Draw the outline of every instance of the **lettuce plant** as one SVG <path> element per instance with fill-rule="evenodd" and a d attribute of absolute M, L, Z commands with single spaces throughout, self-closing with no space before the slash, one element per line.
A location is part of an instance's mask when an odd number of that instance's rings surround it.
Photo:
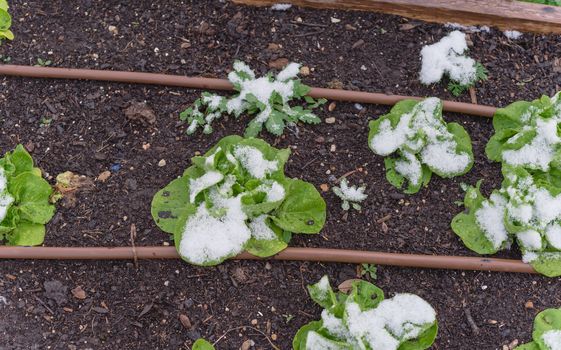
<path fill-rule="evenodd" d="M 245 250 L 254 255 L 261 257 L 271 256 L 286 248 L 292 233 L 317 234 L 324 225 L 326 217 L 326 204 L 312 184 L 284 176 L 284 166 L 290 154 L 290 149 L 276 149 L 261 139 L 245 138 L 235 135 L 223 138 L 203 156 L 191 158 L 193 165 L 185 170 L 181 177 L 173 181 L 155 195 L 152 204 L 152 215 L 157 224 L 163 231 L 173 234 L 176 248 L 183 259 L 195 265 L 215 265 Z"/>
<path fill-rule="evenodd" d="M 438 329 L 435 310 L 424 299 L 412 294 L 398 294 L 389 299 L 384 299 L 383 291 L 371 283 L 364 281 L 354 281 L 349 295 L 340 292 L 336 293 L 332 290 L 326 275 L 319 282 L 307 287 L 311 298 L 324 309 L 321 315 L 321 320 L 311 322 L 303 326 L 297 333 L 293 341 L 293 350 L 343 350 L 366 349 L 401 350 L 421 350 L 429 348 L 433 343 L 436 337 Z"/>
<path fill-rule="evenodd" d="M 229 114 L 239 118 L 242 113 L 258 114 L 249 124 L 245 131 L 245 137 L 252 137 L 257 136 L 264 126 L 271 133 L 275 135 L 282 135 L 286 125 L 298 122 L 317 124 L 321 120 L 310 110 L 324 103 L 326 99 L 315 100 L 307 95 L 311 89 L 296 79 L 299 72 L 300 65 L 296 63 L 291 63 L 275 76 L 270 73 L 263 77 L 256 78 L 254 71 L 241 61 L 235 61 L 234 70 L 228 74 L 228 78 L 233 85 L 234 89 L 239 92 L 235 97 L 229 98 L 206 92 L 202 94 L 201 98 L 196 100 L 192 106 L 180 113 L 180 119 L 188 122 L 187 134 L 192 134 L 202 127 L 204 134 L 212 133 L 212 123 L 224 114 Z M 309 104 L 305 109 L 301 106 L 290 107 L 289 102 L 296 100 L 303 98 Z"/>
<path fill-rule="evenodd" d="M 561 349 L 561 309 L 555 309 L 548 309 L 541 312 L 537 315 L 534 321 L 533 333 L 532 334 L 533 341 L 529 343 L 521 345 L 515 348 L 515 350 L 557 350 Z"/>
<path fill-rule="evenodd" d="M 9 245 L 33 246 L 43 244 L 45 232 L 45 225 L 54 215 L 55 207 L 48 202 L 52 191 L 51 187 L 47 181 L 42 178 L 40 169 L 35 167 L 32 158 L 22 145 L 18 145 L 12 152 L 8 152 L 0 160 L 0 240 L 4 240 Z"/>
<path fill-rule="evenodd" d="M 531 264 L 536 271 L 548 276 L 561 276 L 561 187 L 557 187 L 551 184 L 547 177 L 534 175 L 523 168 L 504 165 L 502 170 L 504 178 L 500 189 L 493 191 L 489 199 L 484 198 L 479 189 L 480 182 L 474 187 L 469 187 L 466 192 L 464 202 L 467 212 L 456 215 L 452 221 L 452 229 L 461 238 L 468 248 L 480 254 L 491 254 L 510 246 L 511 242 L 515 239 L 524 254 L 523 259 Z"/>
<path fill-rule="evenodd" d="M 442 117 L 442 102 L 437 98 L 432 97 L 421 101 L 411 100 L 404 100 L 397 103 L 388 114 L 382 116 L 369 124 L 370 132 L 368 138 L 370 147 L 377 155 L 388 156 L 395 153 L 397 157 L 385 158 L 386 178 L 394 186 L 401 189 L 407 179 L 407 186 L 403 192 L 411 194 L 418 192 L 422 185 L 426 186 L 430 180 L 433 172 L 442 177 L 448 178 L 465 174 L 471 169 L 473 162 L 473 155 L 470 137 L 462 126 L 456 123 L 446 123 Z"/>
<path fill-rule="evenodd" d="M 422 65 L 420 76 L 421 82 L 426 85 L 439 82 L 445 74 L 449 76 L 450 80 L 448 89 L 453 95 L 458 96 L 473 86 L 480 81 L 487 80 L 487 71 L 483 65 L 471 58 L 466 56 L 465 53 L 468 49 L 465 34 L 459 31 L 454 31 L 435 44 L 424 46 L 421 51 Z"/>
<path fill-rule="evenodd" d="M 520 166 L 533 171 L 549 172 L 553 178 L 558 178 L 561 173 L 561 138 L 558 134 L 558 130 L 561 126 L 561 104 L 560 91 L 551 98 L 544 96 L 532 102 L 524 101 L 518 101 L 496 111 L 493 120 L 495 132 L 486 146 L 486 154 L 491 160 L 514 166 Z M 560 186 L 561 182 L 557 181 Z"/>
<path fill-rule="evenodd" d="M 0 40 L 3 39 L 13 40 L 14 36 L 10 29 L 12 21 L 11 15 L 7 12 L 9 7 L 6 0 L 0 0 Z"/>
<path fill-rule="evenodd" d="M 201 338 L 196 341 L 195 342 L 192 347 L 192 350 L 215 350 L 215 348 L 212 344 L 205 340 Z"/>
<path fill-rule="evenodd" d="M 364 193 L 366 186 L 364 185 L 360 187 L 354 186 L 349 186 L 348 182 L 346 178 L 341 180 L 340 187 L 333 187 L 333 191 L 342 201 L 342 209 L 346 211 L 350 209 L 351 205 L 356 210 L 361 210 L 361 206 L 359 203 L 365 200 L 368 196 Z"/>

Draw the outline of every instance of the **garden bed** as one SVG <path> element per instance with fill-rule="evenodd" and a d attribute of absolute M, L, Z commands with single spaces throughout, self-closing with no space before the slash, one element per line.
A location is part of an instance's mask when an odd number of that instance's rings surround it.
<path fill-rule="evenodd" d="M 296 9 L 280 12 L 216 2 L 188 4 L 172 2 L 118 4 L 83 1 L 76 3 L 11 2 L 16 40 L 0 46 L 0 53 L 16 64 L 35 64 L 38 58 L 51 60 L 53 66 L 158 72 L 225 78 L 235 58 L 243 60 L 263 74 L 279 57 L 298 62 L 314 70 L 302 80 L 309 85 L 453 99 L 443 86 L 423 87 L 418 81 L 420 47 L 449 31 L 442 26 L 411 21 L 399 17 L 370 13 Z M 156 349 L 187 348 L 199 335 L 214 341 L 227 332 L 218 344 L 218 349 L 238 349 L 246 339 L 254 340 L 256 348 L 270 349 L 268 341 L 250 325 L 268 335 L 280 349 L 288 349 L 298 327 L 318 317 L 320 310 L 308 297 L 304 287 L 327 273 L 335 285 L 357 275 L 356 265 L 285 262 L 228 262 L 215 268 L 197 268 L 178 261 L 139 261 L 138 270 L 132 262 L 1 261 L 0 266 L 0 306 L 0 349 L 56 348 L 135 349 L 144 346 Z M 187 168 L 193 155 L 205 151 L 224 135 L 244 133 L 242 123 L 224 119 L 212 135 L 187 136 L 177 115 L 200 95 L 200 91 L 152 86 L 3 77 L 1 148 L 7 151 L 20 141 L 29 149 L 40 167 L 52 177 L 69 170 L 95 179 L 105 171 L 112 172 L 105 181 L 96 180 L 94 189 L 78 194 L 75 207 L 58 207 L 55 219 L 47 227 L 46 246 L 130 246 L 131 223 L 137 227 L 136 246 L 174 244 L 154 224 L 149 211 L 152 195 Z M 486 194 L 500 183 L 500 165 L 486 160 L 483 149 L 493 130 L 490 119 L 445 113 L 447 120 L 461 123 L 472 136 L 475 158 L 474 170 L 464 176 L 448 180 L 434 179 L 414 197 L 397 192 L 385 179 L 382 157 L 376 156 L 367 148 L 367 121 L 388 111 L 388 107 L 338 102 L 332 113 L 324 105 L 318 113 L 322 119 L 335 116 L 335 123 L 301 126 L 277 138 L 263 132 L 262 137 L 275 146 L 293 148 L 286 174 L 311 182 L 317 187 L 356 169 L 349 178 L 354 184 L 363 181 L 368 187 L 362 212 L 343 212 L 333 192 L 322 193 L 328 205 L 328 220 L 320 236 L 295 236 L 290 245 L 431 254 L 473 255 L 449 228 L 452 217 L 463 209 L 454 203 L 463 199 L 460 183 L 474 184 L 481 177 Z M 436 308 L 441 328 L 434 349 L 498 348 L 513 341 L 529 341 L 532 322 L 538 311 L 561 304 L 556 280 L 540 276 L 474 272 L 436 271 L 379 267 L 376 283 L 388 293 L 411 292 L 420 295 Z M 477 87 L 477 102 L 500 107 L 519 99 L 529 100 L 559 91 L 561 38 L 527 34 L 517 41 L 508 40 L 500 31 L 470 34 L 471 54 L 490 70 L 489 80 Z M 126 118 L 124 111 L 132 101 L 146 101 L 157 117 L 154 124 Z M 521 258 L 518 250 L 497 254 L 498 257 Z M 86 299 L 76 298 L 70 290 L 82 286 Z M 180 315 L 186 315 L 193 326 L 188 329 L 180 322 Z M 468 93 L 458 100 L 470 102 Z"/>

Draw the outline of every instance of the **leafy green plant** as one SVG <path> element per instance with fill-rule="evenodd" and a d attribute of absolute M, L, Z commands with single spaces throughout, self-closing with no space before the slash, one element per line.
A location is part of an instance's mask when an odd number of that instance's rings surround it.
<path fill-rule="evenodd" d="M 455 96 L 459 96 L 472 87 L 474 87 L 476 83 L 488 80 L 488 71 L 480 62 L 476 62 L 475 77 L 472 81 L 466 84 L 461 83 L 450 79 L 448 86 L 448 91 Z"/>
<path fill-rule="evenodd" d="M 245 250 L 254 255 L 262 257 L 271 256 L 286 248 L 292 233 L 314 234 L 320 231 L 326 220 L 326 205 L 315 187 L 311 184 L 300 180 L 288 178 L 284 175 L 284 166 L 290 154 L 290 149 L 276 149 L 261 139 L 245 138 L 234 135 L 223 138 L 203 156 L 191 158 L 193 165 L 185 170 L 181 177 L 173 181 L 155 195 L 152 204 L 152 215 L 157 224 L 163 231 L 173 234 L 176 248 L 183 259 L 196 265 L 215 265 Z"/>
<path fill-rule="evenodd" d="M 458 214 L 452 221 L 452 228 L 469 248 L 481 254 L 491 254 L 508 247 L 513 240 L 517 241 L 523 253 L 523 260 L 531 264 L 535 270 L 547 276 L 561 276 L 561 138 L 558 131 L 561 123 L 561 102 L 559 93 L 552 97 L 544 96 L 532 102 L 518 101 L 504 108 L 498 109 L 493 120 L 495 132 L 486 146 L 486 154 L 492 160 L 501 162 L 504 179 L 500 189 L 494 190 L 488 200 L 479 191 L 480 183 L 467 189 L 464 201 L 467 212 Z"/>
<path fill-rule="evenodd" d="M 31 246 L 43 244 L 45 232 L 45 225 L 54 215 L 55 207 L 48 202 L 52 191 L 51 187 L 47 181 L 42 178 L 40 169 L 35 167 L 32 158 L 22 145 L 18 145 L 12 152 L 8 152 L 0 160 L 0 241 L 4 240 L 9 245 Z"/>
<path fill-rule="evenodd" d="M 274 77 L 271 73 L 256 79 L 254 71 L 241 61 L 235 61 L 234 70 L 228 74 L 228 78 L 239 94 L 231 98 L 224 97 L 206 92 L 190 107 L 180 113 L 180 119 L 188 122 L 187 134 L 193 134 L 200 126 L 205 134 L 213 133 L 212 123 L 226 113 L 238 118 L 244 113 L 257 115 L 249 124 L 245 131 L 245 137 L 251 137 L 257 136 L 264 126 L 271 133 L 275 135 L 283 134 L 285 126 L 299 122 L 316 124 L 321 121 L 311 110 L 326 102 L 325 99 L 316 100 L 307 95 L 311 89 L 295 78 L 299 72 L 300 65 L 296 63 L 291 63 Z M 301 106 L 290 107 L 289 102 L 296 100 L 304 98 L 308 105 L 305 109 Z"/>
<path fill-rule="evenodd" d="M 521 345 L 515 348 L 515 350 L 556 350 L 560 348 L 561 344 L 561 309 L 555 309 L 548 309 L 541 312 L 537 315 L 534 321 L 533 333 L 532 334 L 533 341 L 529 343 Z"/>
<path fill-rule="evenodd" d="M 48 66 L 52 64 L 52 61 L 47 59 L 48 60 L 45 60 L 41 58 L 37 58 L 37 64 L 35 64 L 35 66 L 39 66 L 44 67 Z"/>
<path fill-rule="evenodd" d="M 365 276 L 369 275 L 372 280 L 376 280 L 377 278 L 377 269 L 376 265 L 372 264 L 368 264 L 364 263 L 365 264 L 361 264 L 361 268 L 360 270 L 361 276 Z"/>
<path fill-rule="evenodd" d="M 534 3 L 541 4 L 555 6 L 561 6 L 561 0 L 523 0 L 521 1 Z"/>
<path fill-rule="evenodd" d="M 324 276 L 318 283 L 307 287 L 311 298 L 324 309 L 321 315 L 321 320 L 308 323 L 299 329 L 293 341 L 293 350 L 344 350 L 367 349 L 402 350 L 421 350 L 429 348 L 433 343 L 436 337 L 438 329 L 435 311 L 424 299 L 412 294 L 398 294 L 389 299 L 385 299 L 383 291 L 371 283 L 364 281 L 355 281 L 352 285 L 352 289 L 348 295 L 341 292 L 335 293 L 330 286 L 328 277 Z"/>
<path fill-rule="evenodd" d="M 473 162 L 473 155 L 470 137 L 462 126 L 456 123 L 446 123 L 442 117 L 442 104 L 439 99 L 432 97 L 422 101 L 410 100 L 404 100 L 397 103 L 389 113 L 369 123 L 370 132 L 368 138 L 370 147 L 377 155 L 388 156 L 394 153 L 398 156 L 385 158 L 386 176 L 387 180 L 396 188 L 401 189 L 407 179 L 407 186 L 403 192 L 410 194 L 418 192 L 422 186 L 426 186 L 430 180 L 433 172 L 442 177 L 448 178 L 465 174 L 471 169 Z"/>
<path fill-rule="evenodd" d="M 421 49 L 422 65 L 420 76 L 420 80 L 423 84 L 428 85 L 439 82 L 446 74 L 449 78 L 449 82 L 448 89 L 453 95 L 458 96 L 472 87 L 478 82 L 486 80 L 488 72 L 482 64 L 465 55 L 468 49 L 466 38 L 464 33 L 456 30 L 443 37 L 439 42 L 425 46 Z"/>
<path fill-rule="evenodd" d="M 8 8 L 9 8 L 8 4 L 6 0 L 0 0 L 0 41 L 3 39 L 14 40 L 14 35 L 10 29 L 11 28 L 12 20 L 11 16 L 8 12 Z"/>
<path fill-rule="evenodd" d="M 515 167 L 504 164 L 502 170 L 504 178 L 500 190 L 494 190 L 489 199 L 484 198 L 479 189 L 480 182 L 474 187 L 469 187 L 466 192 L 464 202 L 467 212 L 458 214 L 453 218 L 451 226 L 453 230 L 462 240 L 467 247 L 480 254 L 492 254 L 509 246 L 512 240 L 516 239 L 524 255 L 523 259 L 531 264 L 535 270 L 547 276 L 561 276 L 561 188 L 554 186 L 543 176 L 533 175 L 522 167 Z"/>
<path fill-rule="evenodd" d="M 195 342 L 192 347 L 192 350 L 215 350 L 215 347 L 209 342 L 201 338 L 196 341 Z"/>
<path fill-rule="evenodd" d="M 368 196 L 364 193 L 366 186 L 364 185 L 360 187 L 354 186 L 349 186 L 346 177 L 340 181 L 340 187 L 334 186 L 332 190 L 342 201 L 342 209 L 346 211 L 350 209 L 351 205 L 356 210 L 361 210 L 361 206 L 359 203 L 365 200 Z"/>
<path fill-rule="evenodd" d="M 489 141 L 485 150 L 487 157 L 491 160 L 515 166 L 521 166 L 530 170 L 537 170 L 555 175 L 561 172 L 561 139 L 557 131 L 561 126 L 561 104 L 560 91 L 552 97 L 544 96 L 531 102 L 525 101 L 517 101 L 503 108 L 497 110 L 493 118 L 494 134 Z M 560 186 L 561 182 L 557 181 L 556 185 Z M 552 175 L 552 179 L 558 177 Z"/>

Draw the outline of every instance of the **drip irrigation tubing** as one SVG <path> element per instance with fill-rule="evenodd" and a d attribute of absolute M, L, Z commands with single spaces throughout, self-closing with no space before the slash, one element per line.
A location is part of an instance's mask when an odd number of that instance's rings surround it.
<path fill-rule="evenodd" d="M 481 257 L 473 257 L 408 254 L 321 248 L 306 248 L 290 247 L 269 258 L 260 258 L 244 252 L 231 260 L 264 260 L 307 261 L 345 263 L 365 263 L 392 266 L 437 269 L 468 270 L 522 273 L 537 273 L 531 266 L 519 260 L 502 259 Z M 0 259 L 36 259 L 59 260 L 121 260 L 144 259 L 179 259 L 175 247 L 150 246 L 138 247 L 11 247 L 0 247 Z"/>
<path fill-rule="evenodd" d="M 11 65 L 0 65 L 0 75 L 37 78 L 68 79 L 104 81 L 126 83 L 173 86 L 197 89 L 233 91 L 233 86 L 228 80 L 202 77 L 192 77 L 177 75 L 154 73 L 123 71 L 100 70 L 84 69 Z M 312 87 L 308 95 L 314 98 L 324 98 L 331 100 L 371 104 L 393 105 L 399 101 L 406 99 L 422 99 L 421 97 L 397 95 L 338 89 L 332 89 Z M 492 117 L 496 111 L 496 107 L 445 100 L 442 107 L 445 111 L 485 117 Z"/>
<path fill-rule="evenodd" d="M 294 261 L 308 261 L 350 263 L 368 263 L 382 265 L 423 268 L 531 273 L 537 272 L 529 265 L 517 260 L 472 257 L 407 254 L 320 248 L 288 248 L 268 259 Z M 100 70 L 10 65 L 0 65 L 0 75 L 36 78 L 89 80 L 139 84 L 173 86 L 189 88 L 233 91 L 233 86 L 229 81 L 222 79 L 139 72 Z M 174 247 L 6 247 L 0 247 L 0 259 L 42 259 L 65 260 L 107 260 L 130 259 L 178 259 L 179 257 Z M 316 98 L 360 103 L 392 105 L 403 99 L 423 99 L 418 97 L 356 91 L 312 87 L 309 96 Z M 447 111 L 491 118 L 496 111 L 496 107 L 451 101 L 443 101 L 443 109 Z M 233 258 L 235 260 L 263 260 L 248 253 L 243 253 Z"/>

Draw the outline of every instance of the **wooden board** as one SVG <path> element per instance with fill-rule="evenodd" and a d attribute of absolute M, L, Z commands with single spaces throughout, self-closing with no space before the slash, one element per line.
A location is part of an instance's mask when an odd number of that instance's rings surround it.
<path fill-rule="evenodd" d="M 494 26 L 504 30 L 509 29 L 530 32 L 561 34 L 561 7 L 550 6 L 507 0 L 359 0 L 284 0 L 280 1 L 268 0 L 232 0 L 234 3 L 259 6 L 269 6 L 276 3 L 290 3 L 297 6 L 319 8 L 325 8 L 343 10 L 356 10 L 382 12 L 420 20 L 442 23 L 454 22 L 466 25 L 483 25 Z"/>

